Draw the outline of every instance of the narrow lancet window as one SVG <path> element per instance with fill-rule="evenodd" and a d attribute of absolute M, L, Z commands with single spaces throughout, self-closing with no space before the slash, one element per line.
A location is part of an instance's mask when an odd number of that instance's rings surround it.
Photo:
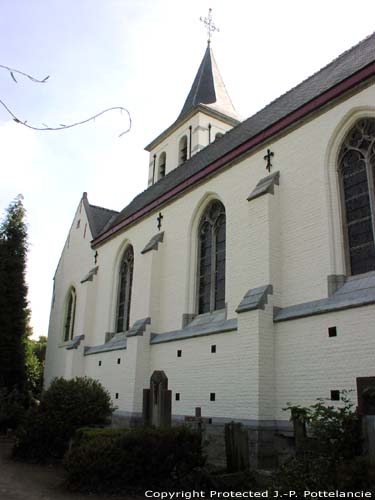
<path fill-rule="evenodd" d="M 76 292 L 73 286 L 69 291 L 67 298 L 66 305 L 65 313 L 64 330 L 64 343 L 72 339 L 73 339 L 74 333 L 75 314 L 76 306 Z"/>
<path fill-rule="evenodd" d="M 120 266 L 119 284 L 118 295 L 117 309 L 116 328 L 116 332 L 123 332 L 129 329 L 130 308 L 131 302 L 131 294 L 133 274 L 134 253 L 132 246 L 128 246 L 125 251 Z"/>
<path fill-rule="evenodd" d="M 225 307 L 225 272 L 226 220 L 225 209 L 222 203 L 218 201 L 213 201 L 207 208 L 202 217 L 199 227 L 199 247 L 198 252 L 199 258 L 198 281 L 198 313 L 200 314 L 214 311 Z"/>
<path fill-rule="evenodd" d="M 353 275 L 364 273 L 375 269 L 375 249 L 374 245 L 375 223 L 375 185 L 374 181 L 375 175 L 375 118 L 359 119 L 347 135 L 341 148 L 339 156 L 339 171 L 341 180 L 344 218 L 344 228 L 347 245 L 347 259 L 349 271 Z"/>

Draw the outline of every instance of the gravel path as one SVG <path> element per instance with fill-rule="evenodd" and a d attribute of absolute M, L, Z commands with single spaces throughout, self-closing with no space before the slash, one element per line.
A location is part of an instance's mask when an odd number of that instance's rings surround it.
<path fill-rule="evenodd" d="M 110 496 L 88 495 L 68 492 L 63 489 L 64 475 L 62 467 L 57 465 L 49 466 L 45 466 L 15 462 L 10 457 L 12 446 L 12 442 L 6 439 L 0 438 L 0 499 L 3 500 L 140 500 L 140 497 L 137 498 L 125 496 Z"/>

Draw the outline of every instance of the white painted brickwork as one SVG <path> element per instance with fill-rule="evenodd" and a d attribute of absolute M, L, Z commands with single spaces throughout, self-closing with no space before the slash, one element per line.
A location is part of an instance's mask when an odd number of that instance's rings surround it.
<path fill-rule="evenodd" d="M 350 396 L 356 404 L 356 377 L 374 376 L 374 364 L 375 342 L 374 328 L 375 320 L 375 306 L 369 306 L 360 308 L 306 318 L 277 324 L 275 333 L 276 367 L 276 379 L 277 409 L 276 418 L 285 419 L 285 414 L 280 410 L 289 402 L 303 405 L 315 402 L 317 398 L 329 399 L 331 390 L 344 390 L 353 391 Z M 328 327 L 337 326 L 337 337 L 328 337 Z"/>
<path fill-rule="evenodd" d="M 371 86 L 350 97 L 285 134 L 151 214 L 98 248 L 98 274 L 91 283 L 80 284 L 80 280 L 93 266 L 93 253 L 89 245 L 89 237 L 81 238 L 86 216 L 81 212 L 81 230 L 76 231 L 77 213 L 70 234 L 69 248 L 65 247 L 56 275 L 56 295 L 51 317 L 46 374 L 47 383 L 55 376 L 82 372 L 98 379 L 114 394 L 119 392 L 118 407 L 122 411 L 141 412 L 142 392 L 154 370 L 164 370 L 168 377 L 174 415 L 192 415 L 195 407 L 201 406 L 203 416 L 261 420 L 288 420 L 282 409 L 288 401 L 297 404 L 312 404 L 317 397 L 328 397 L 332 389 L 355 389 L 355 377 L 374 375 L 375 307 L 369 306 L 279 323 L 273 323 L 273 306 L 284 307 L 327 297 L 327 275 L 345 274 L 343 240 L 335 163 L 341 139 L 355 119 L 361 116 L 374 116 L 375 86 Z M 238 331 L 154 345 L 149 344 L 149 333 L 161 333 L 181 329 L 183 313 L 196 314 L 197 228 L 201 214 L 211 199 L 220 199 L 225 206 L 227 219 L 226 262 L 226 298 L 228 319 L 238 318 Z M 103 345 L 106 332 L 114 332 L 115 322 L 119 264 L 124 250 L 129 243 L 134 247 L 134 271 L 130 323 L 151 316 L 151 324 L 143 336 L 128 339 L 128 348 L 124 351 L 92 355 L 78 358 L 61 347 L 64 299 L 70 285 L 74 284 L 77 291 L 76 334 L 85 333 L 84 346 Z M 246 198 L 267 173 L 264 158 L 268 146 L 274 151 L 273 171 L 280 170 L 280 186 L 275 186 L 275 195 L 268 194 L 248 202 Z M 272 283 L 274 290 L 265 309 L 236 314 L 236 310 L 247 290 Z M 164 239 L 157 250 L 141 255 L 141 250 L 158 231 L 156 217 L 160 210 L 163 215 L 162 228 Z M 168 157 L 177 154 L 177 135 L 168 137 L 160 147 L 168 147 Z M 327 330 L 329 326 L 337 326 L 338 336 L 329 339 Z M 210 393 L 215 393 L 217 401 L 210 401 Z M 216 354 L 211 353 L 211 345 L 216 345 Z M 177 357 L 177 349 L 182 349 L 182 358 Z M 175 392 L 180 393 L 180 401 L 175 401 Z M 122 364 L 115 363 L 119 356 Z"/>
<path fill-rule="evenodd" d="M 53 302 L 51 310 L 48 339 L 48 346 L 46 359 L 45 382 L 47 386 L 53 377 L 58 376 L 72 377 L 75 370 L 80 374 L 83 370 L 82 354 L 79 363 L 81 367 L 73 367 L 73 353 L 66 350 L 63 340 L 63 334 L 66 304 L 68 291 L 73 285 L 76 291 L 76 308 L 74 332 L 74 336 L 84 334 L 89 337 L 92 323 L 90 321 L 92 314 L 86 309 L 87 297 L 90 296 L 89 303 L 94 304 L 93 289 L 96 285 L 92 282 L 81 284 L 80 282 L 94 266 L 94 252 L 91 248 L 90 243 L 92 237 L 82 200 L 78 207 L 55 273 L 55 286 Z"/>

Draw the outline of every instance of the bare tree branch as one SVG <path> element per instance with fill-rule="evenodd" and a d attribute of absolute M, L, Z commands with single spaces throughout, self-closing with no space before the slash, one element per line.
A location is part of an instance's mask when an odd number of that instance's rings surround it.
<path fill-rule="evenodd" d="M 58 131 L 82 125 L 94 120 L 105 113 L 115 110 L 119 110 L 121 113 L 126 112 L 130 124 L 126 130 L 119 134 L 119 138 L 131 130 L 132 122 L 130 114 L 126 108 L 119 106 L 108 108 L 84 120 L 67 125 L 61 124 L 55 127 L 51 127 L 46 124 L 44 124 L 40 127 L 28 124 L 26 120 L 19 119 L 11 109 L 7 105 L 4 101 L 0 99 L 0 103 L 5 109 L 15 122 L 20 124 L 30 129 L 40 131 Z M 48 80 L 49 76 L 45 77 L 43 80 L 39 80 L 28 74 L 18 70 L 0 64 L 0 68 L 4 69 L 9 72 L 14 82 L 18 83 L 14 75 L 15 73 L 26 77 L 32 81 L 38 83 L 44 83 Z"/>
<path fill-rule="evenodd" d="M 14 75 L 15 73 L 24 76 L 32 81 L 36 83 L 44 83 L 49 79 L 49 75 L 47 76 L 42 80 L 37 79 L 34 77 L 30 75 L 19 70 L 8 67 L 0 64 L 0 68 L 7 70 L 10 74 L 13 80 L 17 83 L 18 83 Z"/>

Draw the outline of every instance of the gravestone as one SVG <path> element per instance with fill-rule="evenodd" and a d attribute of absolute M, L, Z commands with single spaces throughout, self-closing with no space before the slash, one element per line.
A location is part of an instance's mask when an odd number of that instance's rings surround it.
<path fill-rule="evenodd" d="M 291 419 L 293 424 L 295 452 L 297 457 L 303 455 L 306 450 L 307 437 L 306 420 L 306 416 L 302 415 L 301 414 L 298 409 L 294 410 L 292 408 L 291 413 Z"/>
<path fill-rule="evenodd" d="M 357 385 L 358 411 L 359 415 L 375 415 L 375 398 L 373 397 L 375 393 L 375 377 L 359 377 L 356 379 Z"/>
<path fill-rule="evenodd" d="M 150 389 L 143 389 L 143 420 L 145 425 L 159 427 L 171 427 L 171 390 L 168 390 L 168 379 L 164 371 L 158 370 L 154 371 L 150 379 Z"/>
<path fill-rule="evenodd" d="M 362 420 L 363 444 L 363 454 L 368 455 L 371 466 L 375 466 L 375 377 L 358 377 L 357 382 L 358 412 L 361 416 Z"/>
<path fill-rule="evenodd" d="M 247 429 L 240 423 L 233 422 L 225 424 L 225 443 L 227 463 L 227 471 L 228 473 L 243 471 L 249 469 L 249 441 Z"/>
<path fill-rule="evenodd" d="M 195 411 L 195 416 L 185 416 L 185 423 L 191 426 L 199 432 L 203 432 L 204 430 L 204 424 L 207 423 L 211 423 L 211 418 L 202 417 L 201 412 L 201 408 L 196 406 Z"/>

